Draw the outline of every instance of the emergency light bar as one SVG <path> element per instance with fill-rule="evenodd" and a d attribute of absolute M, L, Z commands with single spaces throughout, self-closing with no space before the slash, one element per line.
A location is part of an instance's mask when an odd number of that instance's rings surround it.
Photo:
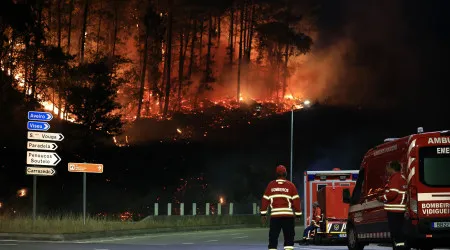
<path fill-rule="evenodd" d="M 442 136 L 446 136 L 450 135 L 450 131 L 448 130 L 444 130 L 446 131 L 441 131 L 440 134 Z"/>
<path fill-rule="evenodd" d="M 308 171 L 306 172 L 308 181 L 314 181 L 318 176 L 320 180 L 326 180 L 328 176 L 329 177 L 339 177 L 340 180 L 347 180 L 345 179 L 350 178 L 353 180 L 357 180 L 359 174 L 354 172 L 358 172 L 358 170 L 342 170 L 337 172 L 323 171 Z"/>
<path fill-rule="evenodd" d="M 327 171 L 307 171 L 307 174 L 312 175 L 316 175 L 320 176 L 321 175 L 326 175 L 328 176 L 335 175 L 352 174 L 356 172 L 354 171 L 360 171 L 358 170 L 342 170 L 340 171 L 335 172 Z"/>
<path fill-rule="evenodd" d="M 389 142 L 394 141 L 400 138 L 386 138 L 384 141 L 385 142 Z"/>

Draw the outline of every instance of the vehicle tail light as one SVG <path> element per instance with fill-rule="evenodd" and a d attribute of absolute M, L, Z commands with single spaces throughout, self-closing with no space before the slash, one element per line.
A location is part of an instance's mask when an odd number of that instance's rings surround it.
<path fill-rule="evenodd" d="M 418 198 L 417 189 L 415 186 L 410 186 L 409 206 L 411 213 L 410 218 L 415 219 L 417 219 L 418 213 L 417 215 L 418 209 L 418 203 L 417 196 Z"/>

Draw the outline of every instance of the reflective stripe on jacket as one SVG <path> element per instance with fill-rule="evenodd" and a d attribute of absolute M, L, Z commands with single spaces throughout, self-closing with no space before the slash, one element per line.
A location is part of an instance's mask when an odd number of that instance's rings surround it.
<path fill-rule="evenodd" d="M 314 215 L 313 220 L 317 223 L 319 223 L 321 220 L 322 215 L 321 210 L 321 208 L 319 207 L 314 207 L 313 210 L 313 217 Z"/>
<path fill-rule="evenodd" d="M 385 192 L 383 196 L 384 209 L 389 212 L 405 212 L 406 208 L 405 201 L 406 203 L 406 192 L 407 184 L 406 179 L 402 176 L 400 172 L 395 172 L 389 179 L 385 187 Z"/>
<path fill-rule="evenodd" d="M 297 190 L 294 184 L 288 180 L 282 179 L 277 179 L 269 183 L 265 191 L 262 199 L 260 212 L 263 216 L 267 214 L 270 205 L 270 213 L 271 217 L 288 217 L 299 216 L 303 213 L 301 212 L 300 199 Z"/>

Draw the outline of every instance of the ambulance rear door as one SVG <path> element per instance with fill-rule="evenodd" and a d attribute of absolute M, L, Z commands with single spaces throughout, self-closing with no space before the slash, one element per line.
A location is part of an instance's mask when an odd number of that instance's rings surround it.
<path fill-rule="evenodd" d="M 353 187 L 355 184 L 358 177 L 358 170 L 343 170 L 339 171 L 305 171 L 304 192 L 304 197 L 305 202 L 304 213 L 304 226 L 307 227 L 311 221 L 312 217 L 312 204 L 318 200 L 317 195 L 319 190 L 324 187 L 328 186 L 332 186 Z M 342 195 L 340 194 L 336 194 L 337 196 Z"/>

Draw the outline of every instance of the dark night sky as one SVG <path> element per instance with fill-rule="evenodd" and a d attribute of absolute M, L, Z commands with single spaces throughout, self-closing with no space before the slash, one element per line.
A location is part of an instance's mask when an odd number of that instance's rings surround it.
<path fill-rule="evenodd" d="M 357 96 L 364 100 L 360 103 L 413 108 L 425 105 L 429 108 L 434 108 L 438 105 L 449 104 L 445 92 L 440 90 L 446 87 L 449 79 L 447 71 L 450 52 L 448 45 L 450 41 L 449 30 L 450 18 L 449 13 L 450 1 L 430 1 L 384 0 L 380 1 L 326 0 L 321 0 L 319 24 L 320 35 L 315 45 L 321 48 L 329 47 L 343 39 L 348 39 L 354 42 L 347 59 L 343 60 L 345 73 L 333 90 L 346 98 Z"/>

